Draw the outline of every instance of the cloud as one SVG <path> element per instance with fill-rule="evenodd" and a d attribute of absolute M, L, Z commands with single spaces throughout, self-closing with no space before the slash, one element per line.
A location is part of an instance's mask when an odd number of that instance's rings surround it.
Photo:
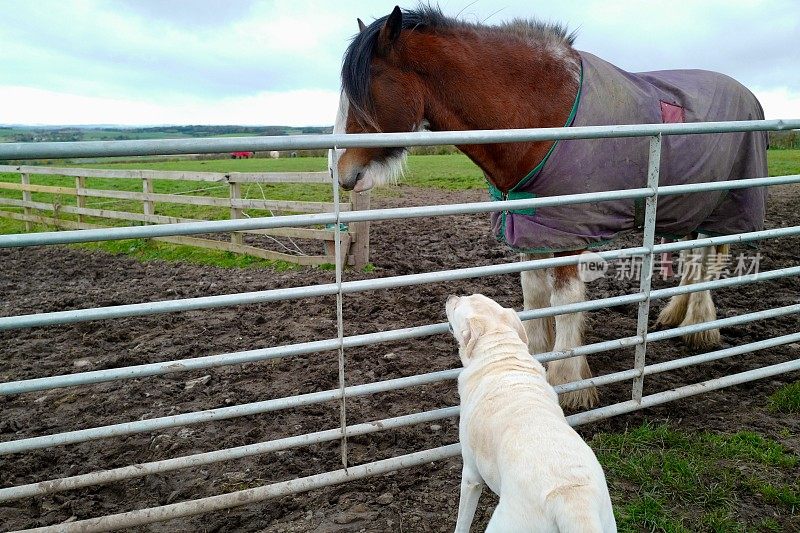
<path fill-rule="evenodd" d="M 781 87 L 777 88 L 767 89 L 754 88 L 753 91 L 759 100 L 764 110 L 766 119 L 800 119 L 800 91 L 796 90 L 792 91 L 787 87 Z"/>
<path fill-rule="evenodd" d="M 94 117 L 94 109 L 105 109 L 103 116 L 137 117 L 124 109 L 112 110 L 111 102 L 139 109 L 147 116 L 170 116 L 182 123 L 211 120 L 223 108 L 228 116 L 249 116 L 232 108 L 236 102 L 259 106 L 265 123 L 283 121 L 284 110 L 265 104 L 286 94 L 282 103 L 300 102 L 296 113 L 306 118 L 315 107 L 298 96 L 304 94 L 337 94 L 342 53 L 356 30 L 355 17 L 368 21 L 389 13 L 397 0 L 338 0 L 334 2 L 311 0 L 115 0 L 3 0 L 0 5 L 3 30 L 0 34 L 0 88 L 48 97 L 60 102 L 75 102 Z M 763 96 L 769 113 L 776 117 L 793 113 L 800 81 L 795 39 L 800 32 L 800 12 L 792 0 L 687 0 L 667 5 L 633 0 L 539 1 L 535 0 L 439 0 L 445 13 L 476 22 L 499 23 L 512 18 L 536 16 L 542 19 L 559 21 L 579 30 L 577 46 L 632 71 L 672 68 L 703 68 L 727 73 Z M 49 102 L 38 102 L 53 111 L 49 123 L 75 122 L 73 109 L 60 109 Z M 9 113 L 20 117 L 13 103 L 0 102 L 0 122 L 9 122 Z M 332 113 L 320 110 L 313 124 L 324 123 Z M 192 111 L 196 115 L 178 117 L 174 110 Z"/>
<path fill-rule="evenodd" d="M 166 124 L 222 124 L 255 125 L 320 126 L 333 124 L 339 100 L 339 91 L 313 90 L 301 90 L 282 92 L 263 92 L 250 96 L 210 100 L 204 99 L 191 99 L 175 105 L 165 105 L 144 100 L 84 96 L 23 87 L 0 87 L 0 113 L 4 123 L 49 125 L 58 124 L 86 125 L 91 124 L 159 125 Z"/>

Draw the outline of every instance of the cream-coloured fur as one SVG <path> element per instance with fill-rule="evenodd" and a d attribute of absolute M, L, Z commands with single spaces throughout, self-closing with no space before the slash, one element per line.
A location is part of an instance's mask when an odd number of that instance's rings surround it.
<path fill-rule="evenodd" d="M 609 533 L 617 530 L 603 471 L 592 450 L 568 424 L 552 387 L 547 383 L 544 367 L 528 353 L 526 330 L 514 311 L 503 307 L 485 296 L 477 294 L 467 297 L 449 297 L 446 310 L 464 368 L 457 383 L 461 400 L 460 429 L 463 463 L 460 499 L 456 531 L 468 533 L 484 482 L 499 496 L 499 501 L 487 528 L 486 532 Z"/>

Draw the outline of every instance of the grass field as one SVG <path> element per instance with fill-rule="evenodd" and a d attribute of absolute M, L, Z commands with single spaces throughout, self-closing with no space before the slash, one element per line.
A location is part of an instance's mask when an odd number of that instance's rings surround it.
<path fill-rule="evenodd" d="M 323 171 L 327 169 L 327 158 L 285 158 L 275 159 L 172 160 L 155 162 L 118 162 L 75 165 L 84 168 L 175 170 L 209 172 L 282 172 Z M 115 253 L 124 253 L 142 260 L 182 260 L 225 267 L 272 266 L 282 270 L 295 267 L 289 263 L 268 261 L 229 253 L 143 240 L 87 244 L 83 246 Z M 459 154 L 435 156 L 409 156 L 407 173 L 401 182 L 409 185 L 459 190 L 484 187 L 484 182 L 481 171 L 465 157 Z M 243 184 L 242 197 L 248 199 L 298 200 L 303 201 L 332 201 L 332 188 L 326 185 L 275 184 Z M 209 183 L 154 180 L 154 192 L 166 194 L 189 194 L 199 196 L 228 197 L 228 186 Z M 157 203 L 155 213 L 159 215 L 210 220 L 228 219 L 230 214 L 227 208 Z M 87 178 L 86 185 L 90 188 L 141 192 L 141 180 L 119 179 Z M 135 212 L 142 212 L 142 202 L 130 200 L 111 200 L 103 198 L 86 198 L 86 207 Z M 31 176 L 31 184 L 66 187 L 75 187 L 75 178 L 56 176 Z M 76 205 L 75 197 L 33 192 L 31 196 L 33 201 L 61 205 Z M 0 218 L 0 233 L 19 233 L 25 230 L 24 223 Z M 85 217 L 86 222 L 104 225 L 126 225 L 124 221 Z M 21 199 L 21 192 L 0 189 L 0 197 Z M 19 182 L 19 174 L 0 174 L 0 181 Z M 267 211 L 247 210 L 249 216 L 270 216 Z M 382 189 L 378 194 L 397 194 L 393 189 Z M 76 220 L 75 215 L 60 214 L 61 219 Z M 53 228 L 37 227 L 38 231 Z"/>
<path fill-rule="evenodd" d="M 75 165 L 90 168 L 176 170 L 219 172 L 271 172 L 322 171 L 328 167 L 326 158 L 310 158 L 191 160 L 177 160 L 138 162 L 111 162 Z M 481 189 L 485 184 L 482 172 L 462 154 L 409 156 L 407 168 L 401 183 L 412 186 L 454 190 Z M 234 254 L 141 240 L 90 244 L 85 246 L 97 248 L 113 253 L 124 253 L 143 260 L 161 259 L 170 260 L 183 260 L 226 267 L 273 266 L 283 269 L 292 267 L 287 264 L 242 257 Z M 245 184 L 242 188 L 242 198 L 262 199 L 316 201 L 332 201 L 332 190 L 326 185 L 277 184 L 273 185 Z M 199 196 L 228 197 L 228 186 L 208 183 L 154 180 L 154 192 L 169 194 L 190 194 Z M 155 214 L 178 217 L 214 220 L 229 218 L 229 209 L 219 207 L 182 205 L 158 203 Z M 770 150 L 769 155 L 769 175 L 800 174 L 800 150 Z M 141 180 L 89 178 L 85 183 L 91 188 L 131 191 L 141 191 Z M 87 207 L 136 212 L 142 212 L 142 202 L 99 198 L 87 198 Z M 74 178 L 55 176 L 31 176 L 31 184 L 74 187 Z M 32 192 L 33 201 L 63 205 L 75 205 L 75 197 Z M 0 218 L 0 233 L 18 233 L 24 231 L 24 223 Z M 125 225 L 125 221 L 86 218 L 87 221 L 105 225 Z M 0 197 L 20 198 L 20 192 L 0 189 Z M 19 182 L 18 174 L 0 174 L 0 181 Z M 386 188 L 376 191 L 377 196 L 397 194 L 397 189 Z M 268 211 L 248 210 L 249 216 L 269 216 Z M 75 216 L 60 214 L 63 219 L 75 219 Z M 36 230 L 50 229 L 37 226 Z"/>

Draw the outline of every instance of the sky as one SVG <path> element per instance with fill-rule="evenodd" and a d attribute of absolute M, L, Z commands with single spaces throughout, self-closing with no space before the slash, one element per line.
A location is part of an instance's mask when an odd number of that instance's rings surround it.
<path fill-rule="evenodd" d="M 211 124 L 318 126 L 332 125 L 338 105 L 340 60 L 357 27 L 356 16 L 368 22 L 390 12 L 398 0 L 34 0 L 0 0 L 0 124 L 117 124 L 124 125 Z M 593 53 L 629 71 L 677 68 L 701 68 L 723 72 L 746 84 L 760 99 L 767 118 L 800 118 L 800 4 L 795 0 L 674 0 L 670 1 L 616 0 L 442 0 L 438 3 L 446 14 L 477 22 L 496 23 L 520 17 L 562 22 L 578 32 L 576 48 Z M 415 8 L 416 0 L 400 7 Z"/>

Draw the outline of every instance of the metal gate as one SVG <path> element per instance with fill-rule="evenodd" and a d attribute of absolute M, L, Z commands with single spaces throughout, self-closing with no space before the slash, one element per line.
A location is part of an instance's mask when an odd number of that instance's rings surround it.
<path fill-rule="evenodd" d="M 342 278 L 340 223 L 468 214 L 620 199 L 646 199 L 644 238 L 642 246 L 598 252 L 600 260 L 641 257 L 642 275 L 639 290 L 631 294 L 518 313 L 523 320 L 636 303 L 639 309 L 636 335 L 578 347 L 571 350 L 536 355 L 543 362 L 626 347 L 635 348 L 635 364 L 629 369 L 555 387 L 558 393 L 631 380 L 631 399 L 567 417 L 571 424 L 578 425 L 668 402 L 676 399 L 800 369 L 800 358 L 645 396 L 642 385 L 648 375 L 800 341 L 800 332 L 657 364 L 645 364 L 648 342 L 800 312 L 800 303 L 658 332 L 648 332 L 647 318 L 650 301 L 700 291 L 800 275 L 800 265 L 758 273 L 652 291 L 653 258 L 658 254 L 708 246 L 800 235 L 800 226 L 664 244 L 654 242 L 657 197 L 706 191 L 800 183 L 800 175 L 671 186 L 658 186 L 662 135 L 800 129 L 800 120 L 781 120 L 486 131 L 103 142 L 0 144 L 0 159 L 119 156 L 273 150 L 486 143 L 644 136 L 650 137 L 650 160 L 646 188 L 530 199 L 360 211 L 340 211 L 338 181 L 333 178 L 334 212 L 320 214 L 0 236 L 0 247 L 18 247 L 332 224 L 336 229 L 336 282 L 328 284 L 16 316 L 0 317 L 0 330 L 7 330 L 323 296 L 337 296 L 338 338 L 186 359 L 0 383 L 0 395 L 12 395 L 119 380 L 126 380 L 327 351 L 338 351 L 340 388 L 264 401 L 0 442 L 0 454 L 6 462 L 27 451 L 276 411 L 331 401 L 340 401 L 340 427 L 265 442 L 0 489 L 0 502 L 54 493 L 330 441 L 341 441 L 342 469 L 210 497 L 46 527 L 35 531 L 103 531 L 130 527 L 255 503 L 271 498 L 358 479 L 458 455 L 458 443 L 356 466 L 348 464 L 347 438 L 458 416 L 457 406 L 351 425 L 347 424 L 346 403 L 348 398 L 458 378 L 460 368 L 352 386 L 346 386 L 345 359 L 347 348 L 447 333 L 444 323 L 352 336 L 343 335 L 342 298 L 345 294 L 510 273 L 579 263 L 579 258 L 573 256 L 345 282 Z"/>

